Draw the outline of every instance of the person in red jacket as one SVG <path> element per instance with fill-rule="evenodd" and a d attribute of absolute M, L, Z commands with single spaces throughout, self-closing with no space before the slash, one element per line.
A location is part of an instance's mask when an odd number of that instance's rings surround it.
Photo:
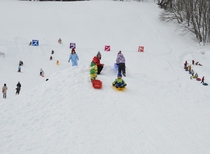
<path fill-rule="evenodd" d="M 93 62 L 94 60 L 97 66 L 97 70 L 98 68 L 97 73 L 98 74 L 100 74 L 104 66 L 105 65 L 100 63 L 101 57 L 101 55 L 100 50 L 94 58 L 93 57 Z"/>

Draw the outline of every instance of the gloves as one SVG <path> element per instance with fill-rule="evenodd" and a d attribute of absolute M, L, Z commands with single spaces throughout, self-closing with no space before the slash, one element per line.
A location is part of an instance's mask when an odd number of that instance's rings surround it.
<path fill-rule="evenodd" d="M 115 86 L 115 84 L 112 84 L 112 86 Z"/>
<path fill-rule="evenodd" d="M 126 86 L 127 86 L 127 84 L 123 85 Z"/>

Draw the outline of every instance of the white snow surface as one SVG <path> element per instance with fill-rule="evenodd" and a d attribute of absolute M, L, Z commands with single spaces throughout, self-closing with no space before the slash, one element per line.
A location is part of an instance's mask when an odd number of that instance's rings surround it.
<path fill-rule="evenodd" d="M 82 2 L 49 2 L 1 0 L 0 5 L 0 52 L 5 54 L 5 58 L 0 54 L 0 85 L 6 83 L 8 87 L 7 99 L 0 98 L 0 154 L 210 154 L 210 89 L 194 79 L 190 80 L 190 74 L 183 69 L 185 59 L 190 64 L 193 59 L 200 62 L 203 66 L 192 65 L 193 70 L 197 73 L 199 77 L 205 76 L 205 82 L 210 83 L 210 45 L 200 46 L 190 34 L 182 35 L 182 31 L 176 23 L 167 23 L 160 20 L 159 15 L 162 10 L 153 2 L 88 1 Z M 127 76 L 123 78 L 128 85 L 125 91 L 117 91 L 111 86 L 117 74 L 114 68 L 116 57 L 120 49 L 126 58 L 126 68 Z M 97 78 L 103 82 L 103 89 L 94 89 L 89 79 L 89 67 L 92 59 L 100 51 L 102 55 L 101 62 L 105 67 Z M 76 43 L 76 51 L 79 57 L 78 66 L 72 66 L 68 61 L 70 52 L 69 43 Z M 15 89 L 18 81 L 22 84 L 20 95 L 15 95 Z M 24 62 L 21 73 L 17 72 L 19 59 Z M 29 46 L 29 42 L 34 39 L 39 41 L 39 46 Z M 104 45 L 111 45 L 111 52 L 104 51 Z M 39 76 L 40 67 L 45 71 L 45 77 Z M 138 52 L 138 46 L 145 46 L 144 52 Z M 53 60 L 48 59 L 54 49 Z M 62 44 L 58 44 L 59 37 L 63 40 Z M 59 65 L 55 64 L 59 59 Z"/>

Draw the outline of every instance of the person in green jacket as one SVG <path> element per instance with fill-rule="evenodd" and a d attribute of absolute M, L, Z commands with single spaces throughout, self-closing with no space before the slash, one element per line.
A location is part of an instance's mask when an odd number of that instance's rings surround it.
<path fill-rule="evenodd" d="M 124 88 L 127 84 L 125 82 L 122 78 L 122 74 L 119 73 L 117 76 L 117 77 L 113 83 L 111 84 L 117 88 Z"/>
<path fill-rule="evenodd" d="M 90 75 L 91 81 L 96 79 L 97 75 L 97 62 L 93 60 L 90 65 Z"/>

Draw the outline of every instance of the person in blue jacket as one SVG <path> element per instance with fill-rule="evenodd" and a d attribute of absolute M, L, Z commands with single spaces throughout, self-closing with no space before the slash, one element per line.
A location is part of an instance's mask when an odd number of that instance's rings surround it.
<path fill-rule="evenodd" d="M 68 62 L 72 61 L 70 62 L 72 62 L 72 66 L 77 66 L 78 65 L 77 60 L 78 62 L 79 58 L 74 48 L 72 48 L 71 54 L 70 54 Z"/>

